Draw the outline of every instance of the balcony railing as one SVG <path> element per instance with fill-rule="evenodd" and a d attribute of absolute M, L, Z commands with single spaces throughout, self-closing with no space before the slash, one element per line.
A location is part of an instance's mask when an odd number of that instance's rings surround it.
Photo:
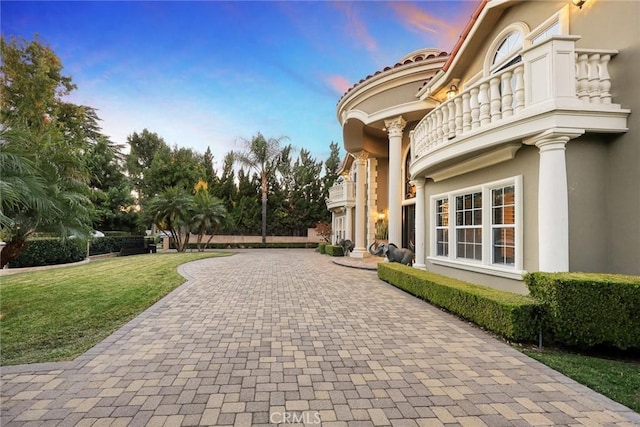
<path fill-rule="evenodd" d="M 552 39 L 542 45 L 530 48 L 522 54 L 522 61 L 477 82 L 451 99 L 444 102 L 425 116 L 411 133 L 412 152 L 415 159 L 429 154 L 444 145 L 449 145 L 468 136 L 515 121 L 520 117 L 530 116 L 529 107 L 538 106 L 545 102 L 551 102 L 555 107 L 571 105 L 575 108 L 579 102 L 586 109 L 611 104 L 611 80 L 608 70 L 608 62 L 618 51 L 574 49 L 575 37 L 566 36 Z"/>
<path fill-rule="evenodd" d="M 329 197 L 327 201 L 327 207 L 330 209 L 337 207 L 344 207 L 348 205 L 354 206 L 353 205 L 355 202 L 355 182 L 351 181 L 343 181 L 332 186 L 329 190 Z"/>

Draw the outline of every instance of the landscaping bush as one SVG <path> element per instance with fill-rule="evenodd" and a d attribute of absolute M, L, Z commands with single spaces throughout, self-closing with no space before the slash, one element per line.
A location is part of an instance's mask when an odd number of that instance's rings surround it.
<path fill-rule="evenodd" d="M 312 242 L 268 242 L 265 244 L 258 242 L 254 243 L 211 243 L 204 245 L 205 249 L 242 249 L 246 248 L 250 249 L 257 248 L 287 249 L 304 248 L 314 248 L 318 247 L 318 243 Z M 193 250 L 197 250 L 197 243 L 190 242 L 187 249 Z M 171 240 L 170 247 L 175 250 L 175 245 Z"/>
<path fill-rule="evenodd" d="M 331 256 L 344 256 L 344 248 L 341 246 L 330 245 L 326 245 L 325 248 L 325 253 Z"/>
<path fill-rule="evenodd" d="M 326 249 L 327 243 L 323 242 L 318 244 L 318 250 L 320 254 L 326 254 Z"/>
<path fill-rule="evenodd" d="M 87 255 L 87 240 L 77 238 L 67 239 L 47 238 L 27 241 L 25 248 L 15 260 L 11 261 L 10 268 L 17 268 L 71 263 L 81 261 L 85 259 Z"/>
<path fill-rule="evenodd" d="M 611 346 L 621 349 L 640 349 L 640 277 L 619 275 L 587 273 L 531 273 L 524 278 L 532 296 L 538 299 L 544 304 L 546 313 L 544 327 L 558 343 L 576 347 Z"/>
<path fill-rule="evenodd" d="M 145 239 L 141 236 L 108 236 L 106 237 L 90 239 L 90 243 L 89 256 L 118 252 L 120 252 L 123 246 L 135 242 L 143 241 Z"/>
<path fill-rule="evenodd" d="M 473 284 L 395 263 L 379 263 L 377 272 L 379 278 L 401 289 L 487 329 L 509 340 L 520 342 L 534 342 L 539 333 L 541 312 L 541 304 L 531 297 L 498 290 Z"/>

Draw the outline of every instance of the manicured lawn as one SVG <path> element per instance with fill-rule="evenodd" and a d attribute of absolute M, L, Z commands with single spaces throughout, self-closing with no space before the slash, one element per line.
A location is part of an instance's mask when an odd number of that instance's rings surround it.
<path fill-rule="evenodd" d="M 545 364 L 580 383 L 640 413 L 640 360 L 635 362 L 614 360 L 553 350 L 546 350 L 542 352 L 533 350 L 520 350 L 529 356 Z"/>
<path fill-rule="evenodd" d="M 0 337 L 1 343 L 0 364 L 5 365 L 66 360 L 71 360 L 95 345 L 181 284 L 186 280 L 177 273 L 177 268 L 180 264 L 204 258 L 229 255 L 217 252 L 154 254 L 112 258 L 77 266 L 0 277 Z"/>

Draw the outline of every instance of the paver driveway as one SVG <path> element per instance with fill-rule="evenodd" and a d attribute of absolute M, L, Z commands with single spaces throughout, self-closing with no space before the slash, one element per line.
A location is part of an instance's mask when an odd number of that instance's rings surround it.
<path fill-rule="evenodd" d="M 180 267 L 188 282 L 74 362 L 4 368 L 2 374 L 2 425 L 150 425 L 254 425 L 301 421 L 309 425 L 461 425 L 465 426 L 538 425 L 640 425 L 640 415 L 580 385 L 516 351 L 479 330 L 378 280 L 375 272 L 336 266 L 329 258 L 309 250 L 258 250 L 241 252 L 231 257 L 202 260 Z"/>

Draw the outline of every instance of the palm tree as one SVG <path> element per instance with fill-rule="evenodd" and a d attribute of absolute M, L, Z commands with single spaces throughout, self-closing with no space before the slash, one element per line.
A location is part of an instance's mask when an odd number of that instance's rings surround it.
<path fill-rule="evenodd" d="M 262 204 L 262 243 L 266 244 L 267 205 L 268 191 L 268 180 L 271 175 L 275 173 L 280 164 L 283 153 L 290 151 L 290 147 L 281 147 L 280 143 L 289 137 L 272 138 L 266 139 L 261 133 L 257 133 L 250 141 L 244 141 L 246 146 L 246 151 L 238 153 L 233 153 L 235 161 L 254 170 L 259 174 L 261 182 Z"/>
<path fill-rule="evenodd" d="M 169 187 L 162 192 L 151 199 L 145 208 L 145 214 L 161 231 L 168 232 L 174 240 L 178 252 L 184 252 L 187 248 L 189 240 L 191 228 L 191 221 L 194 211 L 194 198 L 183 187 Z"/>
<path fill-rule="evenodd" d="M 205 250 L 201 244 L 204 234 L 210 235 L 204 247 L 210 243 L 215 233 L 220 225 L 227 221 L 228 215 L 225 207 L 223 201 L 218 198 L 213 196 L 205 190 L 199 190 L 194 197 L 194 214 L 192 218 L 192 230 L 197 233 L 197 244 L 199 253 Z"/>
<path fill-rule="evenodd" d="M 71 234 L 84 234 L 89 231 L 92 217 L 92 206 L 88 195 L 89 189 L 78 167 L 77 160 L 53 153 L 47 155 L 34 153 L 33 146 L 57 145 L 59 135 L 55 132 L 43 132 L 38 134 L 22 130 L 5 130 L 0 135 L 0 239 L 5 240 L 6 244 L 0 255 L 0 269 L 16 258 L 24 248 L 27 240 L 36 230 L 57 232 L 60 236 L 65 237 Z"/>

